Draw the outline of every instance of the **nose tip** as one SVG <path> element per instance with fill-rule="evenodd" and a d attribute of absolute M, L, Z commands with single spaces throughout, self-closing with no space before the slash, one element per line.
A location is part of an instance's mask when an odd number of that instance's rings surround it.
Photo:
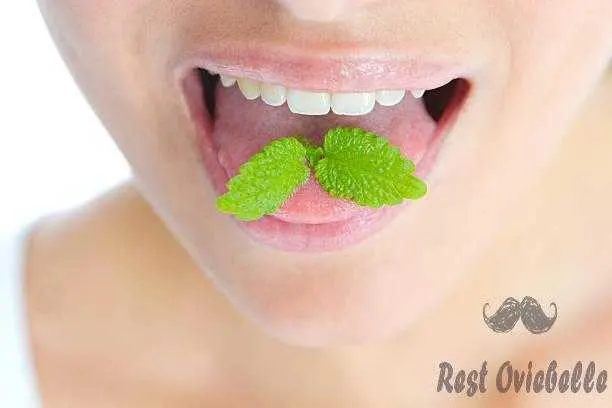
<path fill-rule="evenodd" d="M 344 15 L 355 10 L 366 3 L 370 3 L 378 0 L 278 0 L 280 4 L 297 18 L 303 20 L 326 22 L 332 21 L 340 18 Z"/>

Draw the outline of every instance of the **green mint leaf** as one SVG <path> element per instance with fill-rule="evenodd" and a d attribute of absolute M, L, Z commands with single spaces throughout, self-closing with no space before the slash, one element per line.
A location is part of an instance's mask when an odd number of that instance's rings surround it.
<path fill-rule="evenodd" d="M 415 169 L 414 163 L 401 155 L 399 148 L 390 145 L 387 140 L 373 133 L 357 128 L 337 128 L 329 131 L 325 136 L 323 147 L 324 155 L 317 163 L 315 169 L 316 178 L 323 188 L 333 196 L 351 200 L 361 205 L 377 208 L 383 205 L 392 205 L 399 204 L 405 199 L 417 199 L 425 195 L 427 191 L 427 186 L 423 181 L 412 175 Z"/>
<path fill-rule="evenodd" d="M 279 209 L 282 205 L 309 178 L 310 170 L 306 163 L 308 149 L 294 136 L 275 140 L 267 145 L 239 168 L 239 174 L 233 177 L 227 184 L 228 192 L 217 199 L 217 207 L 221 212 L 232 214 L 242 221 L 251 221 L 256 220 Z"/>
<path fill-rule="evenodd" d="M 306 149 L 306 154 L 307 160 L 310 166 L 314 168 L 323 155 L 323 148 L 319 146 L 314 145 L 303 136 L 299 135 L 295 136 L 304 146 Z"/>

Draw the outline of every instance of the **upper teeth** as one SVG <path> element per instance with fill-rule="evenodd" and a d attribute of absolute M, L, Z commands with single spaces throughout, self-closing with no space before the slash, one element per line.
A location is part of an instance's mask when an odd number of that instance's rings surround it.
<path fill-rule="evenodd" d="M 233 77 L 224 75 L 220 75 L 220 79 L 223 86 L 228 87 L 229 87 L 235 84 L 237 80 Z"/>
<path fill-rule="evenodd" d="M 412 95 L 416 98 L 421 98 L 424 94 L 426 90 L 422 89 L 411 90 Z"/>
<path fill-rule="evenodd" d="M 249 100 L 254 100 L 260 97 L 267 104 L 271 106 L 281 106 L 286 102 L 291 112 L 306 115 L 325 115 L 331 111 L 339 115 L 364 115 L 372 111 L 376 102 L 383 106 L 393 106 L 399 104 L 405 96 L 406 90 L 384 90 L 373 92 L 336 93 L 322 92 L 313 92 L 287 88 L 281 85 L 262 82 L 245 78 L 235 78 L 221 73 L 220 78 L 221 84 L 225 87 L 230 87 L 237 83 L 238 87 L 245 98 Z M 415 89 L 410 91 L 414 98 L 420 98 L 425 94 L 425 89 Z"/>

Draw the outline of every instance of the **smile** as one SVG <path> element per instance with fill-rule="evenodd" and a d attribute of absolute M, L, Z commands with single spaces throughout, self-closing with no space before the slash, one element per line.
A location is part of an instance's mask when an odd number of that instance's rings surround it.
<path fill-rule="evenodd" d="M 279 107 L 286 103 L 291 113 L 306 115 L 327 115 L 330 111 L 338 115 L 360 116 L 370 113 L 374 108 L 376 104 L 388 107 L 398 105 L 406 95 L 406 90 L 402 89 L 390 90 L 381 90 L 373 92 L 314 92 L 288 88 L 279 84 L 274 84 L 252 80 L 248 78 L 236 78 L 226 75 L 220 75 L 220 82 L 225 87 L 230 87 L 236 84 L 244 97 L 248 100 L 255 100 L 260 97 L 263 102 L 270 106 Z M 409 91 L 414 98 L 421 98 L 426 90 L 419 89 Z"/>
<path fill-rule="evenodd" d="M 339 126 L 360 127 L 386 138 L 417 165 L 415 175 L 426 180 L 451 126 L 456 120 L 469 92 L 470 87 L 466 70 L 456 63 L 410 59 L 388 59 L 373 57 L 354 59 L 299 55 L 243 50 L 238 53 L 212 53 L 187 63 L 180 76 L 190 115 L 196 126 L 205 169 L 218 195 L 225 193 L 227 181 L 238 173 L 239 167 L 273 139 L 299 134 L 318 145 L 328 129 Z M 233 221 L 255 242 L 283 250 L 312 252 L 336 250 L 358 243 L 373 235 L 409 205 L 409 200 L 400 205 L 375 209 L 332 197 L 311 177 L 277 212 L 256 221 Z"/>

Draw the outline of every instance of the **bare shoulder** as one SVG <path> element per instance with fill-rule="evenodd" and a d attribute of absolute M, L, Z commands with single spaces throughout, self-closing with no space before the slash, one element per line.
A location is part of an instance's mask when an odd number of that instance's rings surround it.
<path fill-rule="evenodd" d="M 126 184 L 106 193 L 88 204 L 65 213 L 58 214 L 42 219 L 32 232 L 28 257 L 30 267 L 34 269 L 52 269 L 57 265 L 68 266 L 75 263 L 99 265 L 104 263 L 104 258 L 116 266 L 126 252 L 124 244 L 139 242 L 143 244 L 130 249 L 137 252 L 145 246 L 161 244 L 160 240 L 168 236 L 163 226 L 146 203 L 130 184 Z M 124 257 L 132 260 L 134 256 Z M 146 243 L 141 239 L 147 237 Z"/>
<path fill-rule="evenodd" d="M 179 347 L 186 356 L 198 349 L 201 356 L 210 341 L 205 332 L 200 336 L 190 335 L 188 329 L 207 324 L 213 329 L 216 323 L 211 319 L 219 311 L 217 295 L 149 207 L 132 186 L 125 185 L 74 211 L 42 220 L 32 231 L 28 252 L 26 274 L 26 287 L 32 351 L 40 389 L 45 406 L 60 407 L 95 406 L 157 406 L 150 401 L 166 401 L 172 379 L 166 377 L 180 368 L 168 366 L 167 356 Z M 185 297 L 184 286 L 190 287 L 199 296 Z M 104 389 L 112 389 L 114 393 L 108 394 Z"/>

